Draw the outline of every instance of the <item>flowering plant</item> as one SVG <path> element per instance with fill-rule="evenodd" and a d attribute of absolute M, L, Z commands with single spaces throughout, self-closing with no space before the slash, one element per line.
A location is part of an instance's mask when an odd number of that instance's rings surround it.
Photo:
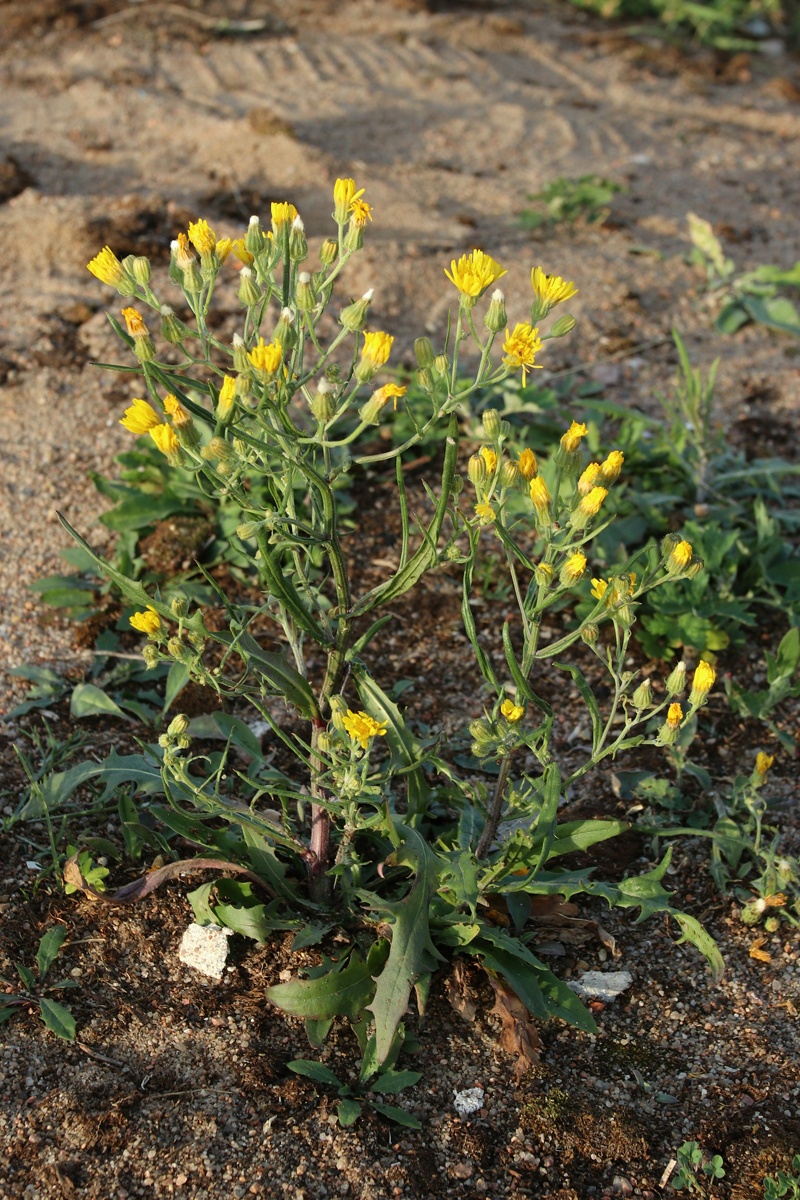
<path fill-rule="evenodd" d="M 269 989 L 272 1002 L 306 1019 L 310 1040 L 318 1045 L 337 1014 L 349 1018 L 363 1054 L 362 1080 L 378 1075 L 389 1092 L 412 988 L 422 1013 L 432 973 L 448 953 L 465 952 L 515 992 L 533 1015 L 561 1017 L 591 1031 L 595 1022 L 571 989 L 535 956 L 527 923 L 533 895 L 596 895 L 611 905 L 669 912 L 718 973 L 722 965 L 716 946 L 695 919 L 673 908 L 661 882 L 670 856 L 646 875 L 610 883 L 594 881 L 589 870 L 557 870 L 552 860 L 615 836 L 628 826 L 620 820 L 558 820 L 559 804 L 573 783 L 606 759 L 638 744 L 669 745 L 708 696 L 715 670 L 701 661 L 689 690 L 683 664 L 658 685 L 628 669 L 629 642 L 639 600 L 648 591 L 703 569 L 688 542 L 675 534 L 663 539 L 659 563 L 590 579 L 591 541 L 606 527 L 602 504 L 623 469 L 623 455 L 613 449 L 602 462 L 583 462 L 584 424 L 573 420 L 547 463 L 510 445 L 510 427 L 491 408 L 483 413 L 484 442 L 465 466 L 472 491 L 464 492 L 459 466 L 459 414 L 482 389 L 517 371 L 534 371 L 548 339 L 570 333 L 575 318 L 565 313 L 546 328 L 552 310 L 576 295 L 574 284 L 533 268 L 531 320 L 509 326 L 498 281 L 506 271 L 480 249 L 453 261 L 445 273 L 458 299 L 452 329 L 438 352 L 427 337 L 416 341 L 416 387 L 381 378 L 394 346 L 390 333 L 369 327 L 372 290 L 330 315 L 335 283 L 362 244 L 372 209 L 352 179 L 334 185 L 334 237 L 324 240 L 312 270 L 303 223 L 292 204 L 273 204 L 269 230 L 254 216 L 243 238 L 221 239 L 200 219 L 173 243 L 169 277 L 182 293 L 187 321 L 161 302 L 148 260 L 101 251 L 88 268 L 128 301 L 115 328 L 136 359 L 143 386 L 120 422 L 134 435 L 150 437 L 171 464 L 193 471 L 210 501 L 240 508 L 236 538 L 259 591 L 255 602 L 232 596 L 208 575 L 226 619 L 222 629 L 178 590 L 152 596 L 72 533 L 134 607 L 129 624 L 147 639 L 141 652 L 149 665 L 168 662 L 172 695 L 187 678 L 211 688 L 240 716 L 248 710 L 266 724 L 291 765 L 281 770 L 256 758 L 246 773 L 229 770 L 231 743 L 216 761 L 192 752 L 192 724 L 179 714 L 161 737 L 158 753 L 165 824 L 245 865 L 268 902 L 244 884 L 221 880 L 192 894 L 196 916 L 266 937 L 271 930 L 293 928 L 306 946 L 338 927 L 350 942 L 324 972 Z M 473 766 L 460 771 L 440 739 L 419 737 L 370 668 L 370 644 L 392 615 L 390 606 L 427 572 L 448 564 L 463 573 L 463 622 L 484 682 L 485 712 L 470 723 Z M 343 542 L 337 486 L 354 466 L 394 461 L 396 470 L 401 552 L 388 578 L 356 596 Z M 488 542 L 501 545 L 519 617 L 502 625 L 501 645 L 510 684 L 498 675 L 477 631 L 470 602 L 474 572 Z M 538 681 L 568 674 L 589 712 L 592 745 L 580 767 L 563 773 L 552 747 L 554 715 Z M 442 474 L 429 517 L 413 525 L 402 472 L 402 454 L 436 430 L 444 442 Z M 233 260 L 239 263 L 240 330 L 229 345 L 215 336 L 208 320 L 213 293 Z M 363 442 L 401 403 L 415 432 L 392 449 L 375 452 Z M 543 615 L 591 593 L 589 614 L 546 645 L 541 636 Z M 582 667 L 564 655 L 588 646 L 612 697 L 603 710 Z M 486 915 L 499 895 L 511 914 L 506 928 Z M 140 309 L 150 309 L 160 326 L 160 349 Z"/>

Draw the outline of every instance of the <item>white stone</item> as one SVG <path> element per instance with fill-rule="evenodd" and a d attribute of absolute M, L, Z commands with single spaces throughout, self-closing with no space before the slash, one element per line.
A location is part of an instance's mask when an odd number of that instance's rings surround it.
<path fill-rule="evenodd" d="M 483 1089 L 477 1087 L 454 1092 L 454 1107 L 459 1116 L 468 1116 L 476 1112 L 482 1108 L 485 1094 Z"/>
<path fill-rule="evenodd" d="M 603 1002 L 607 1002 L 614 999 L 632 984 L 632 975 L 626 970 L 610 972 L 590 971 L 583 974 L 579 980 L 569 982 L 569 986 L 579 995 L 585 998 L 597 999 Z"/>
<path fill-rule="evenodd" d="M 178 952 L 178 957 L 182 963 L 218 981 L 221 979 L 228 956 L 228 938 L 232 936 L 233 930 L 211 924 L 203 926 L 193 923 L 184 932 Z"/>

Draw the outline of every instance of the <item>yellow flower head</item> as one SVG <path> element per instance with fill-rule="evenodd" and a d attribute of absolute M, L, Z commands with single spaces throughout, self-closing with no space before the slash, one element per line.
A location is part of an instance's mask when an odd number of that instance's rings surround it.
<path fill-rule="evenodd" d="M 141 315 L 137 310 L 131 307 L 127 307 L 120 311 L 126 323 L 127 331 L 131 337 L 136 337 L 147 336 L 148 332 L 147 328 Z"/>
<path fill-rule="evenodd" d="M 271 218 L 274 231 L 277 233 L 286 225 L 291 225 L 298 215 L 298 211 L 292 203 L 284 202 L 273 202 L 271 205 Z"/>
<path fill-rule="evenodd" d="M 586 435 L 587 431 L 587 425 L 573 421 L 568 431 L 562 436 L 560 444 L 563 451 L 567 453 L 574 453 L 579 449 L 582 437 Z"/>
<path fill-rule="evenodd" d="M 125 410 L 125 414 L 120 422 L 127 430 L 134 434 L 139 435 L 146 433 L 151 429 L 161 424 L 161 418 L 146 400 L 136 397 L 129 408 Z"/>
<path fill-rule="evenodd" d="M 756 758 L 755 772 L 760 776 L 765 776 L 774 763 L 774 756 L 758 751 Z"/>
<path fill-rule="evenodd" d="M 185 271 L 192 267 L 196 260 L 192 252 L 190 240 L 187 234 L 179 233 L 173 245 L 173 249 L 175 262 L 180 270 Z"/>
<path fill-rule="evenodd" d="M 620 451 L 615 450 L 610 452 L 605 460 L 600 467 L 600 482 L 606 486 L 616 481 L 619 477 L 624 461 L 624 454 Z"/>
<path fill-rule="evenodd" d="M 506 328 L 506 339 L 503 344 L 504 357 L 502 362 L 513 370 L 522 367 L 523 386 L 525 384 L 527 372 L 531 369 L 536 368 L 535 357 L 542 347 L 542 343 L 538 335 L 538 329 L 526 323 L 517 323 L 513 332 Z"/>
<path fill-rule="evenodd" d="M 536 457 L 533 451 L 529 448 L 525 448 L 520 455 L 518 463 L 519 469 L 522 476 L 528 482 L 536 475 L 538 468 Z"/>
<path fill-rule="evenodd" d="M 342 723 L 351 740 L 358 741 L 363 749 L 367 749 L 371 739 L 377 736 L 385 736 L 388 721 L 377 721 L 364 711 L 354 712 L 348 709 L 346 713 L 342 715 Z"/>
<path fill-rule="evenodd" d="M 334 220 L 342 226 L 347 220 L 350 214 L 352 205 L 361 198 L 365 191 L 364 187 L 357 190 L 355 181 L 350 178 L 338 178 L 334 185 L 334 203 L 335 207 Z"/>
<path fill-rule="evenodd" d="M 716 670 L 704 660 L 700 660 L 694 674 L 692 687 L 689 698 L 690 705 L 694 706 L 702 704 L 716 679 Z"/>
<path fill-rule="evenodd" d="M 600 464 L 596 462 L 591 462 L 585 469 L 578 480 L 577 487 L 578 492 L 582 497 L 588 495 L 597 483 L 602 469 Z"/>
<path fill-rule="evenodd" d="M 148 605 L 145 611 L 135 613 L 129 618 L 130 624 L 133 628 L 140 632 L 150 635 L 157 633 L 162 628 L 162 623 L 159 615 L 153 606 Z"/>
<path fill-rule="evenodd" d="M 688 541 L 684 540 L 673 546 L 668 555 L 666 564 L 669 570 L 674 571 L 682 571 L 691 563 L 693 556 L 693 547 Z"/>
<path fill-rule="evenodd" d="M 539 305 L 547 309 L 565 300 L 569 299 L 577 293 L 577 289 L 572 282 L 565 282 L 562 278 L 555 275 L 548 276 L 541 267 L 534 267 L 531 272 L 531 281 L 534 292 Z"/>
<path fill-rule="evenodd" d="M 233 248 L 233 238 L 225 237 L 216 242 L 215 250 L 217 257 L 221 263 L 225 262 Z"/>
<path fill-rule="evenodd" d="M 600 487 L 594 487 L 587 495 L 582 498 L 578 506 L 578 511 L 585 517 L 592 517 L 596 515 L 600 508 L 608 493 L 606 488 Z"/>
<path fill-rule="evenodd" d="M 204 255 L 212 253 L 216 248 L 216 235 L 204 218 L 188 225 L 188 238 L 199 254 Z"/>
<path fill-rule="evenodd" d="M 670 730 L 675 730 L 679 727 L 683 717 L 683 712 L 681 704 L 677 702 L 674 702 L 669 705 L 666 722 Z"/>
<path fill-rule="evenodd" d="M 394 337 L 382 331 L 364 331 L 364 344 L 362 350 L 362 361 L 377 369 L 387 363 L 393 345 Z"/>
<path fill-rule="evenodd" d="M 390 399 L 393 400 L 393 410 L 397 411 L 397 400 L 405 395 L 408 387 L 395 384 L 386 384 L 374 392 L 371 399 L 382 406 L 386 404 Z"/>
<path fill-rule="evenodd" d="M 545 482 L 541 477 L 537 475 L 530 481 L 529 488 L 530 497 L 537 512 L 541 520 L 548 520 L 550 515 L 551 496 Z"/>
<path fill-rule="evenodd" d="M 372 207 L 365 201 L 358 198 L 354 198 L 350 205 L 350 215 L 351 219 L 357 228 L 363 229 L 368 221 L 372 222 Z"/>
<path fill-rule="evenodd" d="M 600 578 L 592 578 L 591 595 L 597 600 L 601 600 L 605 595 L 608 588 L 608 582 Z"/>
<path fill-rule="evenodd" d="M 475 300 L 498 279 L 508 272 L 480 249 L 475 249 L 468 255 L 463 256 L 457 261 L 452 259 L 450 271 L 445 269 L 446 276 L 456 287 L 462 295 Z"/>
<path fill-rule="evenodd" d="M 480 455 L 484 458 L 488 475 L 494 474 L 497 464 L 497 454 L 492 448 L 485 446 L 480 449 Z"/>
<path fill-rule="evenodd" d="M 217 403 L 216 416 L 218 420 L 225 420 L 230 413 L 234 403 L 235 396 L 236 382 L 234 378 L 226 375 L 223 380 L 220 390 Z"/>
<path fill-rule="evenodd" d="M 475 506 L 475 513 L 481 525 L 488 525 L 493 523 L 496 515 L 495 511 L 491 505 L 487 503 L 480 503 Z"/>
<path fill-rule="evenodd" d="M 180 451 L 180 445 L 177 436 L 171 425 L 165 424 L 159 424 L 149 429 L 149 433 L 159 450 L 168 457 L 175 455 Z"/>
<path fill-rule="evenodd" d="M 770 953 L 762 949 L 767 939 L 764 934 L 755 939 L 749 949 L 749 957 L 761 962 L 770 963 L 772 960 Z"/>
<path fill-rule="evenodd" d="M 515 704 L 509 699 L 505 699 L 501 705 L 500 710 L 503 717 L 510 723 L 517 723 L 524 715 L 525 711 L 524 707 Z"/>
<path fill-rule="evenodd" d="M 276 342 L 265 344 L 263 337 L 259 337 L 259 342 L 247 356 L 256 371 L 265 375 L 275 375 L 281 363 L 283 354 L 281 346 Z"/>
<path fill-rule="evenodd" d="M 123 278 L 125 273 L 121 263 L 109 247 L 105 246 L 87 265 L 87 269 L 97 278 L 108 285 L 116 287 Z"/>
<path fill-rule="evenodd" d="M 579 551 L 577 551 L 568 558 L 561 569 L 560 578 L 562 583 L 566 586 L 570 586 L 579 581 L 583 576 L 586 570 L 587 562 L 586 555 Z"/>
<path fill-rule="evenodd" d="M 173 426 L 177 429 L 184 428 L 192 424 L 192 419 L 189 413 L 178 400 L 176 396 L 168 393 L 163 402 L 165 410 L 172 420 Z"/>

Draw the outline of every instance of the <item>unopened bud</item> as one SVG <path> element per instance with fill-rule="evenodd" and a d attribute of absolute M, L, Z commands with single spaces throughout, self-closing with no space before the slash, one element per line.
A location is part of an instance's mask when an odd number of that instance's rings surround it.
<path fill-rule="evenodd" d="M 363 227 L 352 219 L 350 220 L 344 240 L 344 246 L 347 251 L 351 253 L 359 251 L 363 247 L 364 237 Z"/>
<path fill-rule="evenodd" d="M 248 267 L 242 267 L 239 276 L 239 287 L 237 293 L 238 297 L 242 304 L 248 307 L 252 307 L 260 303 L 262 295 L 254 279 L 252 270 Z"/>
<path fill-rule="evenodd" d="M 245 247 L 250 253 L 255 255 L 263 249 L 264 243 L 264 237 L 259 218 L 253 214 L 250 219 L 244 241 Z"/>
<path fill-rule="evenodd" d="M 185 339 L 190 330 L 176 317 L 173 310 L 167 304 L 160 307 L 161 319 L 161 334 L 165 341 L 171 344 L 180 345 Z"/>
<path fill-rule="evenodd" d="M 306 312 L 311 310 L 315 307 L 316 301 L 315 293 L 311 281 L 311 275 L 307 272 L 301 272 L 298 277 L 296 293 L 296 302 L 298 309 L 302 312 Z"/>
<path fill-rule="evenodd" d="M 633 694 L 632 699 L 633 704 L 636 709 L 641 710 L 652 707 L 653 703 L 653 691 L 650 679 L 645 679 L 636 689 Z"/>
<path fill-rule="evenodd" d="M 414 343 L 414 351 L 419 368 L 429 369 L 434 366 L 435 358 L 435 352 L 431 340 L 426 337 L 418 337 Z"/>
<path fill-rule="evenodd" d="M 184 595 L 178 594 L 172 598 L 170 607 L 173 614 L 176 618 L 181 619 L 186 616 L 188 609 L 187 599 Z"/>
<path fill-rule="evenodd" d="M 427 393 L 432 393 L 434 386 L 434 380 L 432 372 L 429 368 L 419 368 L 416 373 L 417 381 L 420 387 Z"/>
<path fill-rule="evenodd" d="M 241 375 L 246 374 L 251 370 L 252 366 L 249 360 L 246 346 L 242 337 L 238 333 L 234 333 L 232 341 L 233 347 L 233 364 L 235 371 Z"/>
<path fill-rule="evenodd" d="M 498 412 L 494 409 L 487 409 L 483 414 L 482 419 L 483 427 L 487 438 L 494 439 L 499 435 L 501 422 Z"/>
<path fill-rule="evenodd" d="M 667 678 L 665 685 L 667 695 L 669 696 L 681 694 L 685 690 L 687 669 L 685 664 L 682 660 L 674 668 Z"/>
<path fill-rule="evenodd" d="M 556 338 L 562 337 L 570 333 L 575 327 L 577 322 L 575 318 L 569 314 L 564 314 L 554 322 L 550 332 L 550 336 Z"/>
<path fill-rule="evenodd" d="M 506 488 L 513 488 L 518 487 L 525 482 L 517 464 L 512 461 L 507 460 L 502 463 L 499 475 L 499 482 L 501 487 Z"/>
<path fill-rule="evenodd" d="M 193 661 L 195 656 L 186 644 L 179 637 L 171 637 L 167 643 L 167 652 L 177 661 L 187 664 Z"/>
<path fill-rule="evenodd" d="M 506 327 L 507 321 L 507 317 L 504 299 L 504 295 L 501 289 L 496 289 L 492 295 L 489 306 L 484 318 L 484 324 L 489 332 L 496 334 Z"/>
<path fill-rule="evenodd" d="M 333 239 L 325 239 L 320 248 L 319 255 L 320 259 L 324 266 L 329 266 L 333 264 L 338 254 L 338 243 Z"/>
<path fill-rule="evenodd" d="M 282 309 L 279 320 L 273 334 L 273 340 L 285 351 L 295 345 L 297 338 L 297 329 L 293 310 L 287 307 Z"/>
<path fill-rule="evenodd" d="M 554 569 L 550 564 L 544 563 L 538 563 L 533 574 L 536 582 L 539 587 L 549 587 L 552 583 L 554 575 Z"/>
<path fill-rule="evenodd" d="M 331 750 L 333 746 L 333 739 L 330 733 L 323 731 L 318 734 L 316 744 L 319 751 L 324 754 L 328 754 Z"/>
<path fill-rule="evenodd" d="M 141 286 L 145 286 L 149 283 L 151 276 L 151 268 L 149 260 L 143 256 L 131 256 L 130 272 L 133 277 Z"/>
<path fill-rule="evenodd" d="M 336 408 L 334 396 L 335 388 L 333 384 L 323 378 L 319 383 L 315 394 L 310 405 L 312 414 L 317 421 L 325 422 L 330 421 L 334 415 Z"/>
<path fill-rule="evenodd" d="M 151 644 L 147 644 L 141 649 L 142 657 L 145 663 L 146 669 L 151 670 L 157 666 L 160 660 L 159 652 L 155 646 Z"/>
<path fill-rule="evenodd" d="M 475 487 L 485 482 L 487 477 L 487 466 L 485 457 L 480 454 L 475 454 L 470 457 L 467 470 L 470 481 Z"/>
<path fill-rule="evenodd" d="M 175 738 L 179 737 L 186 733 L 189 727 L 189 718 L 184 714 L 178 714 L 173 718 L 168 727 L 167 732 L 170 737 Z"/>
<path fill-rule="evenodd" d="M 260 521 L 250 521 L 239 524 L 236 529 L 237 537 L 244 541 L 252 539 L 263 526 L 264 522 Z"/>
<path fill-rule="evenodd" d="M 292 262 L 297 263 L 304 261 L 308 254 L 308 247 L 305 233 L 304 224 L 299 214 L 293 221 L 291 227 L 289 237 L 289 257 Z"/>
<path fill-rule="evenodd" d="M 439 375 L 445 375 L 449 369 L 449 357 L 445 354 L 440 354 L 435 357 L 434 364 L 435 368 Z"/>
<path fill-rule="evenodd" d="M 353 332 L 361 331 L 366 324 L 368 311 L 373 295 L 373 289 L 369 289 L 362 297 L 344 308 L 340 314 L 339 323 L 347 330 Z"/>
<path fill-rule="evenodd" d="M 592 646 L 596 644 L 599 636 L 599 627 L 594 623 L 589 623 L 581 629 L 581 637 L 585 644 Z"/>

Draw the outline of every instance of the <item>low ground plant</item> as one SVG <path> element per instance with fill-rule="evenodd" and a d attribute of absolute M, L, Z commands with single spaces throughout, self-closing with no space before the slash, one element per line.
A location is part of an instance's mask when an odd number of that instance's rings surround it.
<path fill-rule="evenodd" d="M 23 963 L 15 963 L 15 967 L 22 985 L 22 991 L 17 993 L 14 981 L 0 977 L 0 982 L 5 986 L 5 994 L 0 995 L 0 1025 L 19 1013 L 37 1011 L 46 1027 L 57 1036 L 65 1040 L 74 1041 L 76 1034 L 76 1025 L 73 1016 L 65 1006 L 52 998 L 51 992 L 79 986 L 76 980 L 70 978 L 47 984 L 47 976 L 67 936 L 67 928 L 61 925 L 56 925 L 47 930 L 40 940 L 36 956 L 36 971 Z"/>
<path fill-rule="evenodd" d="M 519 217 L 524 227 L 532 229 L 547 228 L 563 223 L 572 226 L 581 221 L 587 224 L 603 224 L 610 212 L 608 205 L 615 195 L 624 190 L 621 185 L 594 174 L 587 174 L 574 179 L 559 176 L 538 193 L 529 195 L 528 199 L 534 203 L 534 207 L 523 211 Z"/>
<path fill-rule="evenodd" d="M 445 344 L 418 338 L 415 388 L 380 380 L 392 353 L 392 335 L 369 326 L 372 291 L 337 308 L 333 286 L 363 240 L 372 211 L 353 181 L 341 178 L 334 189 L 333 231 L 312 268 L 302 220 L 290 203 L 274 203 L 268 230 L 255 216 L 242 239 L 219 239 L 201 218 L 174 242 L 169 277 L 180 293 L 185 319 L 164 303 L 146 258 L 118 259 L 107 246 L 89 263 L 91 272 L 125 298 L 123 324 L 109 317 L 134 362 L 126 368 L 141 390 L 121 419 L 127 433 L 154 445 L 172 470 L 190 475 L 211 508 L 224 507 L 231 549 L 248 589 L 228 588 L 200 566 L 214 603 L 170 583 L 147 591 L 141 579 L 102 558 L 64 521 L 82 552 L 124 597 L 126 622 L 143 639 L 142 660 L 174 698 L 188 679 L 216 692 L 225 709 L 195 723 L 179 713 L 143 752 L 83 765 L 106 797 L 124 785 L 126 838 L 140 849 L 148 828 L 136 819 L 131 787 L 166 799 L 149 807 L 163 829 L 192 843 L 229 871 L 190 895 L 197 922 L 222 924 L 263 942 L 276 930 L 292 930 L 296 948 L 338 941 L 304 977 L 269 988 L 270 1001 L 304 1020 L 311 1046 L 320 1047 L 336 1017 L 349 1020 L 362 1057 L 358 1089 L 341 1092 L 343 1121 L 353 1120 L 364 1093 L 394 1093 L 413 1080 L 395 1064 L 411 1036 L 405 1025 L 411 993 L 422 1016 L 434 971 L 454 953 L 470 956 L 533 1017 L 560 1017 L 587 1031 L 597 1026 L 577 995 L 534 954 L 529 919 L 533 897 L 589 895 L 646 916 L 664 912 L 720 976 L 720 951 L 696 919 L 674 906 L 662 883 L 671 855 L 640 876 L 599 882 L 589 869 L 566 869 L 558 860 L 622 833 L 627 822 L 607 819 L 559 820 L 559 807 L 571 785 L 625 749 L 671 746 L 706 701 L 716 672 L 702 659 L 690 678 L 683 667 L 646 679 L 630 667 L 632 639 L 641 600 L 662 587 L 700 576 L 704 565 L 680 531 L 667 533 L 658 547 L 591 578 L 590 559 L 609 522 L 608 501 L 625 470 L 624 454 L 615 448 L 586 461 L 587 424 L 561 417 L 561 434 L 548 456 L 510 447 L 511 425 L 492 407 L 482 412 L 480 443 L 459 476 L 459 413 L 514 374 L 535 371 L 549 339 L 567 335 L 575 320 L 561 308 L 577 291 L 572 283 L 533 267 L 530 319 L 510 326 L 498 281 L 506 271 L 480 249 L 453 261 L 446 273 L 456 304 Z M 392 694 L 392 681 L 374 677 L 374 641 L 394 616 L 392 605 L 429 573 L 444 568 L 462 575 L 462 617 L 482 688 L 483 714 L 469 722 L 470 754 L 458 762 L 441 730 L 414 731 Z M 359 590 L 344 533 L 337 483 L 360 466 L 394 464 L 401 534 L 393 568 L 383 581 Z M 592 742 L 583 759 L 566 770 L 554 752 L 554 711 L 542 692 L 574 686 L 586 710 Z M 470 600 L 484 556 L 504 572 L 516 612 L 479 637 Z M 412 513 L 404 481 L 402 456 L 436 432 L 442 448 L 440 484 L 428 490 L 428 512 Z M 215 336 L 207 319 L 218 279 L 237 261 L 241 330 L 229 345 Z M 64 867 L 68 883 L 98 896 L 108 882 L 80 846 Z M 413 428 L 406 441 L 375 451 L 374 434 L 400 404 Z M 161 880 L 209 859 L 167 865 L 124 891 L 144 895 Z M 584 610 L 547 641 L 540 637 L 543 621 L 583 600 Z M 270 732 L 272 750 L 267 760 L 249 726 L 256 719 Z M 510 915 L 506 925 L 493 920 L 498 896 Z"/>

